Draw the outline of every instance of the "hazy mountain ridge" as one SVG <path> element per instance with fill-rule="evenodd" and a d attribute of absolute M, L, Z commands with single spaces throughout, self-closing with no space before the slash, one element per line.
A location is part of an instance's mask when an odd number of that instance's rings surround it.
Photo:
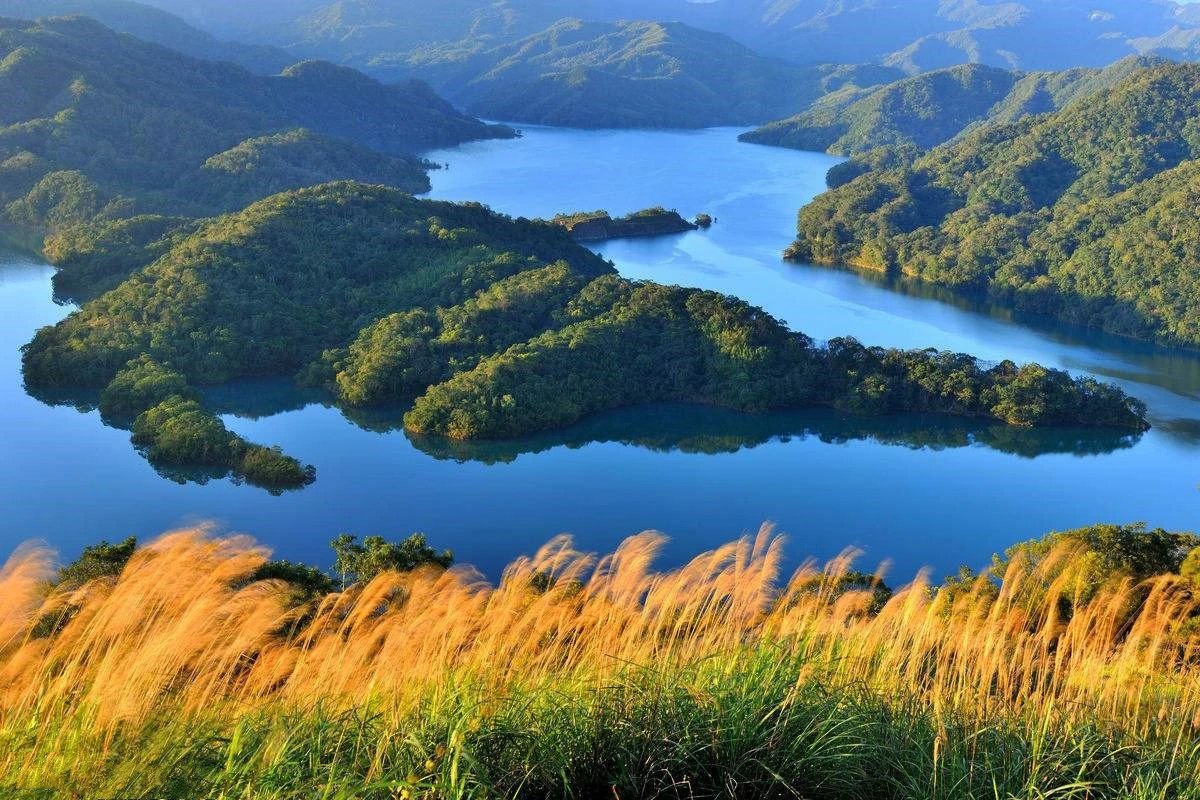
<path fill-rule="evenodd" d="M 366 67 L 374 56 L 397 57 L 424 46 L 459 42 L 471 52 L 531 34 L 566 16 L 598 21 L 637 20 L 677 21 L 705 30 L 721 32 L 763 54 L 799 62 L 886 63 L 915 73 L 975 61 L 995 66 L 1031 70 L 1058 70 L 1081 66 L 1101 66 L 1132 54 L 1182 55 L 1195 52 L 1188 31 L 1200 25 L 1200 11 L 1168 0 L 1015 0 L 1011 3 L 976 0 L 718 0 L 709 3 L 686 0 L 582 0 L 566 3 L 549 0 L 447 0 L 436 16 L 418 13 L 427 7 L 418 0 L 343 0 L 328 4 L 302 3 L 290 11 L 277 3 L 239 27 L 234 4 L 209 4 L 210 30 L 307 50 L 335 60 Z M 175 11 L 199 6 L 194 0 L 153 0 Z"/>
<path fill-rule="evenodd" d="M 274 46 L 245 44 L 219 40 L 212 35 L 188 24 L 178 17 L 154 7 L 129 0 L 0 0 L 0 17 L 24 19 L 78 15 L 88 16 L 119 32 L 129 34 L 197 58 L 233 62 L 259 74 L 275 74 L 298 60 L 295 55 Z"/>
<path fill-rule="evenodd" d="M 883 67 L 819 64 L 800 66 L 760 56 L 725 36 L 674 23 L 635 22 L 607 23 L 561 20 L 544 31 L 512 43 L 469 54 L 455 46 L 424 51 L 408 60 L 404 71 L 431 83 L 437 90 L 473 114 L 488 118 L 577 127 L 696 127 L 749 124 L 803 108 L 826 93 L 847 86 L 870 86 L 896 78 L 900 73 Z"/>

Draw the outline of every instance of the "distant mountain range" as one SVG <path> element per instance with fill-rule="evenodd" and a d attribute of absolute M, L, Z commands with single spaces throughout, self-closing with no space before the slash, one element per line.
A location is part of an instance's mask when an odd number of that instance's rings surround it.
<path fill-rule="evenodd" d="M 1012 72 L 1099 68 L 1132 56 L 1161 55 L 1184 60 L 1200 54 L 1200 9 L 1168 0 L 713 0 L 444 0 L 433 7 L 425 0 L 268 0 L 251 4 L 214 0 L 147 0 L 153 7 L 128 0 L 0 0 L 0 16 L 36 17 L 83 12 L 116 29 L 197 57 L 235 62 L 261 74 L 275 74 L 296 60 L 315 57 L 361 69 L 386 82 L 419 77 L 470 114 L 519 122 L 585 127 L 697 127 L 754 124 L 801 115 L 763 132 L 757 140 L 846 153 L 911 137 L 901 132 L 884 132 L 869 120 L 877 112 L 899 121 L 906 115 L 896 104 L 916 107 L 912 137 L 920 148 L 952 138 L 1005 101 L 1015 108 L 1054 110 L 1073 90 Z M 930 107 L 921 92 L 966 115 L 958 126 L 943 109 L 932 127 L 923 124 Z M 929 73 L 933 83 L 895 84 L 899 77 Z M 943 72 L 968 62 L 996 69 Z M 1065 82 L 1087 81 L 1085 73 L 1066 73 Z"/>
<path fill-rule="evenodd" d="M 427 0 L 341 0 L 337 2 L 271 0 L 251 4 L 221 0 L 149 0 L 152 4 L 179 14 L 193 23 L 227 37 L 283 46 L 364 67 L 380 56 L 389 60 L 425 46 L 454 44 L 471 53 L 530 35 L 567 16 L 596 21 L 639 20 L 678 21 L 700 29 L 724 33 L 760 53 L 799 62 L 880 63 L 915 73 L 970 62 L 1027 70 L 1057 70 L 1080 66 L 1102 66 L 1129 55 L 1159 54 L 1188 59 L 1200 52 L 1200 10 L 1169 0 L 695 0 L 441 0 L 433 9 Z"/>
<path fill-rule="evenodd" d="M 833 90 L 877 85 L 903 75 L 895 69 L 880 66 L 798 65 L 761 56 L 725 36 L 674 23 L 634 22 L 612 23 L 563 20 L 529 37 L 474 53 L 453 45 L 423 50 L 398 64 L 376 62 L 375 70 L 396 77 L 419 77 L 471 114 L 493 119 L 578 127 L 698 127 L 752 124 L 802 109 Z"/>

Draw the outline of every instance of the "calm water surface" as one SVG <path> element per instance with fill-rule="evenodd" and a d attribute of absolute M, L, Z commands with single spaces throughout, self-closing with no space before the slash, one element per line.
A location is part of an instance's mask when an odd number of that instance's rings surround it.
<path fill-rule="evenodd" d="M 663 239 L 609 243 L 600 250 L 627 276 L 719 290 L 744 297 L 818 339 L 851 334 L 870 344 L 957 349 L 991 359 L 1033 360 L 1117 381 L 1149 403 L 1155 429 L 1140 437 L 1085 430 L 1031 431 L 916 417 L 864 421 L 825 410 L 753 418 L 705 409 L 662 407 L 609 414 L 572 429 L 515 442 L 462 445 L 405 436 L 392 413 L 345 416 L 274 381 L 245 384 L 214 392 L 209 401 L 228 410 L 227 425 L 252 440 L 279 445 L 320 470 L 314 487 L 278 497 L 224 480 L 177 484 L 157 474 L 129 445 L 127 433 L 102 426 L 97 413 L 40 404 L 22 391 L 18 348 L 40 327 L 68 312 L 50 301 L 49 267 L 14 256 L 0 267 L 0 506 L 3 550 L 31 537 L 48 540 L 68 555 L 100 537 L 147 536 L 196 520 L 214 520 L 225 529 L 251 533 L 287 558 L 328 563 L 327 541 L 342 531 L 399 537 L 418 530 L 495 577 L 505 562 L 566 531 L 587 549 L 604 550 L 630 534 L 653 527 L 672 537 L 664 562 L 675 562 L 771 521 L 789 535 L 791 556 L 830 557 L 850 544 L 865 548 L 867 565 L 891 558 L 897 578 L 928 565 L 940 574 L 963 563 L 978 565 L 1013 542 L 1049 531 L 1101 521 L 1145 522 L 1194 530 L 1200 517 L 1200 358 L 1032 320 L 1016 322 L 1000 312 L 937 299 L 908 287 L 889 287 L 848 272 L 783 264 L 777 255 L 791 238 L 796 210 L 822 188 L 831 157 L 738 144 L 735 129 L 694 132 L 582 132 L 532 128 L 518 141 L 481 143 L 430 155 L 450 168 L 434 173 L 434 198 L 482 201 L 510 215 L 536 216 L 601 207 L 619 214 L 658 204 L 718 218 L 712 230 Z"/>

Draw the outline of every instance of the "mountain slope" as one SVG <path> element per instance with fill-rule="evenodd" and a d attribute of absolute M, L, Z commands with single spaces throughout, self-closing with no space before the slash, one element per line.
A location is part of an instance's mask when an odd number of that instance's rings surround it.
<path fill-rule="evenodd" d="M 677 23 L 601 23 L 564 20 L 531 37 L 469 55 L 454 47 L 428 50 L 407 60 L 407 69 L 474 114 L 489 118 L 580 127 L 696 127 L 747 124 L 805 107 L 824 94 L 847 85 L 873 85 L 895 78 L 899 73 L 881 67 L 797 66 L 759 56 L 721 34 L 700 31 Z"/>
<path fill-rule="evenodd" d="M 458 112 L 419 82 L 388 87 L 351 70 L 317 62 L 301 63 L 274 77 L 257 76 L 235 65 L 199 60 L 114 32 L 93 21 L 78 17 L 29 22 L 0 19 L 0 203 L 6 221 L 34 228 L 57 229 L 98 218 L 111 219 L 149 212 L 204 216 L 235 208 L 309 174 L 331 177 L 377 177 L 414 192 L 427 189 L 426 165 L 411 155 L 426 148 L 512 133 L 507 129 L 487 126 Z M 274 171 L 254 176 L 263 189 L 250 199 L 245 178 L 213 167 L 209 160 L 253 138 L 259 165 Z M 347 143 L 379 152 L 350 159 L 344 153 Z M 329 174 L 331 165 L 350 166 L 352 160 L 366 166 L 349 174 Z"/>
<path fill-rule="evenodd" d="M 1168 64 L 1139 70 L 1113 88 L 1060 112 L 981 130 L 952 145 L 935 149 L 910 165 L 874 170 L 824 195 L 800 213 L 799 237 L 790 254 L 797 259 L 851 263 L 988 294 L 1023 308 L 1129 335 L 1194 346 L 1200 345 L 1200 234 L 1195 213 L 1200 165 L 1200 65 Z"/>
<path fill-rule="evenodd" d="M 275 74 L 297 61 L 297 57 L 281 49 L 269 46 L 220 41 L 213 36 L 188 24 L 178 17 L 154 7 L 130 0 L 0 0 L 0 17 L 27 19 L 79 15 L 92 17 L 111 29 L 199 58 L 234 62 L 258 74 Z"/>
<path fill-rule="evenodd" d="M 719 0 L 712 4 L 694 4 L 681 0 L 652 0 L 644 14 L 662 15 L 676 9 L 682 19 L 702 27 L 716 25 L 762 52 L 785 56 L 860 62 L 881 62 L 914 73 L 974 62 L 1017 70 L 1059 70 L 1082 66 L 1102 66 L 1132 54 L 1144 52 L 1131 43 L 1140 37 L 1161 35 L 1177 25 L 1189 25 L 1172 0 L 884 0 L 765 0 L 743 3 L 738 0 Z M 695 20 L 707 15 L 709 23 Z"/>
<path fill-rule="evenodd" d="M 840 93 L 830 96 L 802 114 L 770 124 L 742 136 L 743 141 L 846 155 L 881 147 L 910 145 L 924 150 L 948 140 L 973 123 L 986 117 L 993 107 L 1010 93 L 1020 76 L 1014 72 L 977 65 L 967 65 L 902 80 L 868 93 Z"/>
<path fill-rule="evenodd" d="M 854 155 L 881 147 L 926 150 L 953 139 L 980 125 L 1014 122 L 1027 116 L 1059 110 L 1119 83 L 1137 69 L 1162 63 L 1159 59 L 1130 57 L 1102 69 L 1077 69 L 1060 72 L 1021 73 L 972 63 L 908 78 L 871 90 L 838 91 L 816 102 L 809 110 L 790 118 L 774 122 L 741 136 L 743 141 L 809 150 L 822 150 L 839 155 Z"/>

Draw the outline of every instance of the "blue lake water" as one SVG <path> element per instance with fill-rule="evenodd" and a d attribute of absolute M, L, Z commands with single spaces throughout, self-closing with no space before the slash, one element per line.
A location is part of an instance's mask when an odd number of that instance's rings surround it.
<path fill-rule="evenodd" d="M 255 536 L 286 558 L 328 563 L 327 541 L 342 532 L 400 537 L 419 530 L 495 578 L 505 562 L 566 531 L 587 549 L 606 550 L 631 533 L 657 528 L 672 537 L 665 561 L 675 562 L 772 521 L 789 536 L 791 557 L 830 557 L 849 545 L 865 548 L 864 567 L 889 558 L 899 579 L 927 565 L 939 573 L 986 562 L 993 552 L 1046 531 L 1111 520 L 1194 530 L 1200 516 L 1200 357 L 1034 320 L 1013 321 L 1007 314 L 909 287 L 890 287 L 850 272 L 785 264 L 778 255 L 791 239 L 797 209 L 822 189 L 832 157 L 736 143 L 736 129 L 689 132 L 589 132 L 528 128 L 520 140 L 480 143 L 429 155 L 450 168 L 433 173 L 434 198 L 480 201 L 511 215 L 532 216 L 601 208 L 620 214 L 657 204 L 716 217 L 712 230 L 661 239 L 608 243 L 599 249 L 624 275 L 723 291 L 744 297 L 819 340 L 849 333 L 872 345 L 952 348 L 990 359 L 1032 360 L 1117 381 L 1149 404 L 1155 429 L 1139 437 L 1089 430 L 1025 431 L 926 417 L 862 420 L 824 410 L 752 418 L 703 408 L 658 407 L 609 414 L 569 430 L 514 442 L 461 445 L 406 436 L 393 413 L 348 417 L 276 382 L 256 382 L 214 392 L 208 401 L 230 410 L 225 422 L 248 439 L 276 445 L 319 468 L 317 484 L 279 497 L 222 479 L 177 484 L 161 476 L 130 447 L 128 433 L 103 426 L 97 413 L 44 405 L 23 393 L 18 350 L 36 330 L 70 311 L 51 302 L 50 267 L 14 255 L 0 267 L 0 550 L 30 538 L 46 539 L 70 556 L 89 541 L 155 533 L 200 519 Z"/>

